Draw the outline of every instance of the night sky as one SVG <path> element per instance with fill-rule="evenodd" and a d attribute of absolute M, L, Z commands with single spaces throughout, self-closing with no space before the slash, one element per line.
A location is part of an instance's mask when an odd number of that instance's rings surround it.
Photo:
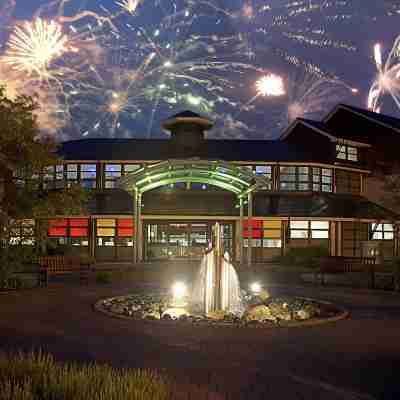
<path fill-rule="evenodd" d="M 292 103 L 301 104 L 302 117 L 320 119 L 339 101 L 366 108 L 369 88 L 378 74 L 373 56 L 375 43 L 381 43 L 384 62 L 400 30 L 400 1 L 340 0 L 268 0 L 212 0 L 208 2 L 199 0 L 143 0 L 136 4 L 136 0 L 69 0 L 64 9 L 57 7 L 62 2 L 38 0 L 0 0 L 0 80 L 20 93 L 38 93 L 42 110 L 39 119 L 41 130 L 56 135 L 57 140 L 97 137 L 161 137 L 160 121 L 187 108 L 215 120 L 216 125 L 210 136 L 220 138 L 275 138 L 291 121 L 293 116 L 287 114 Z M 6 64 L 2 56 L 7 56 L 8 42 L 17 24 L 24 20 L 31 21 L 38 16 L 47 21 L 56 20 L 78 52 L 67 51 L 48 65 L 50 80 L 25 71 L 15 72 L 15 65 Z M 255 82 L 267 73 L 282 76 L 287 94 L 278 98 L 257 96 Z M 400 117 L 400 112 L 391 96 L 385 95 L 381 99 L 381 112 Z M 64 18 L 78 15 L 87 10 L 96 13 L 72 21 Z M 301 96 L 314 85 L 316 89 L 307 96 Z M 352 87 L 358 89 L 358 94 L 351 92 Z"/>

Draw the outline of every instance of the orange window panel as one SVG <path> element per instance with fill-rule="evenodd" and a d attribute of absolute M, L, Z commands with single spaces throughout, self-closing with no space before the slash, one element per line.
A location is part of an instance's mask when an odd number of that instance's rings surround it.
<path fill-rule="evenodd" d="M 118 228 L 118 236 L 121 237 L 132 237 L 133 235 L 133 228 Z"/>
<path fill-rule="evenodd" d="M 63 227 L 53 227 L 48 229 L 48 236 L 51 237 L 66 237 L 67 235 L 67 229 Z"/>
<path fill-rule="evenodd" d="M 127 219 L 119 219 L 118 222 L 118 226 L 121 227 L 133 227 L 133 218 L 129 218 Z"/>
<path fill-rule="evenodd" d="M 89 223 L 87 222 L 89 222 L 87 218 L 73 218 L 75 219 L 70 219 L 69 222 L 71 227 L 87 227 Z"/>
<path fill-rule="evenodd" d="M 49 222 L 49 226 L 54 227 L 66 227 L 68 222 L 68 220 L 66 219 L 52 219 L 47 222 Z"/>

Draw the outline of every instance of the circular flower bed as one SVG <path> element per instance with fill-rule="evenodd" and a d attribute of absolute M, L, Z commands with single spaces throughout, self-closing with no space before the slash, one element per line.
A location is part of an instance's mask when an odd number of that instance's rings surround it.
<path fill-rule="evenodd" d="M 320 321 L 344 318 L 348 314 L 332 304 L 311 299 L 287 296 L 269 297 L 268 293 L 264 291 L 256 295 L 242 291 L 242 297 L 245 310 L 241 316 L 223 311 L 212 312 L 207 314 L 197 313 L 191 310 L 187 298 L 175 300 L 169 293 L 133 294 L 104 299 L 97 302 L 95 308 L 109 315 L 131 319 L 169 321 L 175 321 L 196 324 L 209 324 L 215 326 L 221 325 L 228 326 L 252 327 L 292 325 L 298 325 L 306 321 Z"/>

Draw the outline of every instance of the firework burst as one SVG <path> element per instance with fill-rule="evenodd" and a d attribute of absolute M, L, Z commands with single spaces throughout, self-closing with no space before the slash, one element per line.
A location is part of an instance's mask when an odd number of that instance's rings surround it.
<path fill-rule="evenodd" d="M 32 22 L 28 21 L 21 26 L 17 26 L 9 39 L 6 53 L 3 59 L 5 63 L 10 64 L 14 70 L 26 72 L 30 75 L 35 73 L 41 78 L 48 76 L 48 71 L 49 67 L 54 60 L 62 56 L 65 52 L 75 50 L 68 45 L 68 37 L 63 34 L 61 25 L 53 21 L 48 21 L 38 18 Z"/>
<path fill-rule="evenodd" d="M 383 60 L 382 49 L 380 44 L 376 44 L 374 48 L 374 59 L 378 74 L 370 89 L 368 99 L 368 108 L 375 112 L 381 112 L 382 98 L 385 94 L 389 94 L 399 109 L 400 109 L 400 36 L 397 37 L 385 63 Z"/>

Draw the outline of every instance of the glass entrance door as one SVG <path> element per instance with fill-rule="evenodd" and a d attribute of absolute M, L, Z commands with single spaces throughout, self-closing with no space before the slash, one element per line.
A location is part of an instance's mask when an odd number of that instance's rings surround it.
<path fill-rule="evenodd" d="M 156 259 L 170 259 L 179 258 L 200 259 L 210 245 L 212 228 L 216 221 L 171 222 L 161 221 L 159 222 L 150 222 L 145 224 L 145 254 L 147 260 Z M 222 230 L 224 249 L 232 255 L 233 243 L 233 223 L 221 222 Z"/>

